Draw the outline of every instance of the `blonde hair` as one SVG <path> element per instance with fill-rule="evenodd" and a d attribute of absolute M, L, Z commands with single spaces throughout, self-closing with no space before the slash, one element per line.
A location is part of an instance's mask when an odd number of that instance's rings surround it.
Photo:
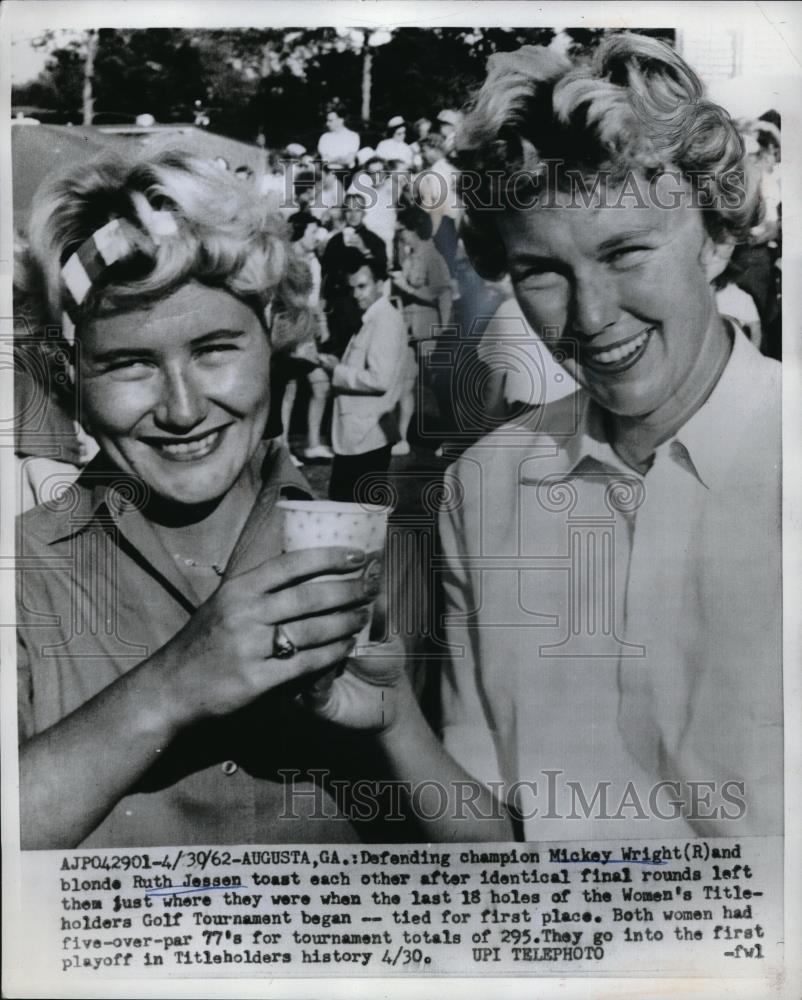
<path fill-rule="evenodd" d="M 50 322 L 59 323 L 69 301 L 60 272 L 64 262 L 89 238 L 112 218 L 124 218 L 135 228 L 131 254 L 109 267 L 95 280 L 74 321 L 80 335 L 80 324 L 98 313 L 138 308 L 162 297 L 190 279 L 222 288 L 251 305 L 260 315 L 276 296 L 289 310 L 302 311 L 312 284 L 307 266 L 288 250 L 288 228 L 283 218 L 232 175 L 188 152 L 171 151 L 132 158 L 109 152 L 46 183 L 36 197 L 28 230 L 27 268 L 35 273 L 19 277 L 19 285 L 36 290 Z M 153 239 L 153 212 L 169 211 L 176 230 Z"/>
<path fill-rule="evenodd" d="M 462 234 L 477 270 L 487 277 L 498 278 L 507 267 L 492 215 L 511 207 L 509 193 L 498 179 L 526 173 L 536 187 L 549 176 L 547 163 L 557 163 L 585 177 L 605 170 L 618 183 L 633 169 L 650 178 L 663 171 L 676 169 L 694 187 L 704 178 L 706 205 L 703 209 L 706 228 L 714 240 L 738 239 L 754 222 L 759 203 L 757 179 L 746 167 L 742 140 L 726 111 L 704 98 L 702 85 L 695 73 L 668 45 L 646 36 L 624 33 L 608 37 L 600 44 L 592 60 L 578 66 L 552 50 L 534 45 L 489 57 L 487 78 L 474 98 L 455 138 L 454 160 L 463 173 L 459 181 L 466 203 Z"/>

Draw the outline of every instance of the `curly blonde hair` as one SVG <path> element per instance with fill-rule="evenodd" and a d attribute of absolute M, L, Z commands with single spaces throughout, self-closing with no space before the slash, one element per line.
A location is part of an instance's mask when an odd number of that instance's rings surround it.
<path fill-rule="evenodd" d="M 465 206 L 462 229 L 467 249 L 478 271 L 486 277 L 499 278 L 506 270 L 503 248 L 497 234 L 493 214 L 515 207 L 507 181 L 523 175 L 534 189 L 578 176 L 586 178 L 606 171 L 613 182 L 621 183 L 629 171 L 638 171 L 649 179 L 673 169 L 705 196 L 697 202 L 703 211 L 706 229 L 714 240 L 736 240 L 745 235 L 759 210 L 758 179 L 746 166 L 742 141 L 726 110 L 705 99 L 700 79 L 668 45 L 645 36 L 621 32 L 602 41 L 592 59 L 580 65 L 545 47 L 526 46 L 515 52 L 490 56 L 486 81 L 471 102 L 455 138 L 454 161 L 461 171 L 459 183 Z M 549 163 L 563 166 L 563 174 L 549 172 Z"/>
<path fill-rule="evenodd" d="M 51 180 L 38 192 L 30 219 L 24 274 L 18 274 L 17 283 L 45 309 L 47 322 L 58 324 L 69 301 L 61 273 L 62 264 L 92 235 L 113 218 L 123 218 L 135 228 L 131 254 L 106 269 L 95 282 L 74 319 L 79 337 L 81 324 L 98 314 L 139 308 L 162 297 L 190 279 L 221 288 L 250 304 L 261 317 L 268 304 L 276 298 L 289 310 L 302 311 L 312 284 L 308 269 L 288 248 L 288 228 L 283 218 L 236 179 L 214 164 L 182 150 L 132 157 L 110 152 Z M 176 230 L 154 242 L 151 232 L 152 212 L 169 211 Z"/>

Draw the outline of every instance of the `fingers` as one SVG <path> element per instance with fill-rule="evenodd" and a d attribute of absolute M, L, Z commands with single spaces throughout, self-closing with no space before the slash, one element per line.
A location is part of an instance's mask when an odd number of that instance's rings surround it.
<path fill-rule="evenodd" d="M 296 655 L 285 660 L 270 659 L 271 687 L 279 685 L 303 675 L 330 668 L 344 661 L 347 657 L 353 645 L 353 638 L 349 636 L 327 644 L 299 651 Z"/>
<path fill-rule="evenodd" d="M 266 593 L 280 590 L 316 576 L 352 572 L 361 568 L 365 563 L 366 555 L 362 550 L 344 547 L 322 547 L 302 549 L 273 557 L 238 577 L 233 578 L 243 584 L 253 586 L 257 592 Z"/>
<path fill-rule="evenodd" d="M 299 651 L 326 645 L 339 640 L 354 637 L 370 620 L 370 612 L 368 608 L 362 607 L 292 622 L 282 626 L 282 632 Z"/>
<path fill-rule="evenodd" d="M 369 602 L 378 594 L 381 581 L 376 574 L 352 580 L 309 581 L 287 589 L 275 592 L 264 602 L 264 621 L 269 624 L 275 624 L 293 621 L 337 609 L 344 609 Z"/>

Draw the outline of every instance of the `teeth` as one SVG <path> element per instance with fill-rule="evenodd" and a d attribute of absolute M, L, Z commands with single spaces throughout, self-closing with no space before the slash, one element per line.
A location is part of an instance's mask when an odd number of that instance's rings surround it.
<path fill-rule="evenodd" d="M 172 455 L 197 455 L 209 450 L 214 445 L 220 432 L 214 431 L 199 440 L 192 442 L 168 443 L 162 443 L 158 445 L 161 450 Z"/>
<path fill-rule="evenodd" d="M 593 363 L 610 364 L 618 363 L 631 355 L 637 351 L 642 347 L 651 331 L 651 328 L 631 341 L 625 344 L 612 349 L 593 355 Z"/>

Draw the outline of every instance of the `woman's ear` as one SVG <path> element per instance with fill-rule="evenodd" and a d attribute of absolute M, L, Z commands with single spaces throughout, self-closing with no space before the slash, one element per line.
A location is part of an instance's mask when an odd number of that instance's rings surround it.
<path fill-rule="evenodd" d="M 708 282 L 711 282 L 721 275 L 728 265 L 735 247 L 735 242 L 731 240 L 715 241 L 710 237 L 706 236 L 702 254 L 702 261 L 706 271 Z"/>

